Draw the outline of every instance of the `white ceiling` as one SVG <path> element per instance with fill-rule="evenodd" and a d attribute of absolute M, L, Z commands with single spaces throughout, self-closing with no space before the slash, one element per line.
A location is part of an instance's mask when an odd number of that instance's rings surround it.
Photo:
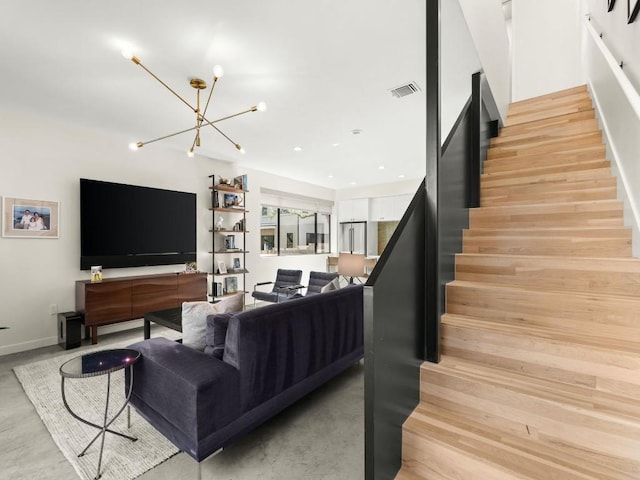
<path fill-rule="evenodd" d="M 411 81 L 425 88 L 425 0 L 260 0 L 162 2 L 149 0 L 114 0 L 103 2 L 88 0 L 3 0 L 0 4 L 0 104 L 5 108 L 52 116 L 87 127 L 122 135 L 130 141 L 144 141 L 194 126 L 195 114 L 140 68 L 120 55 L 122 48 L 130 47 L 143 64 L 194 105 L 196 92 L 187 83 L 192 76 L 211 82 L 213 65 L 222 64 L 226 75 L 218 82 L 207 116 L 210 120 L 241 111 L 261 101 L 267 102 L 267 112 L 247 114 L 218 124 L 224 132 L 248 151 L 244 156 L 210 127 L 204 129 L 198 154 L 336 189 L 396 181 L 401 174 L 410 179 L 424 176 L 426 95 L 423 91 L 397 100 L 388 90 Z M 181 154 L 190 147 L 194 134 L 188 133 L 143 148 L 174 148 Z M 352 135 L 354 128 L 363 130 L 360 135 Z"/>

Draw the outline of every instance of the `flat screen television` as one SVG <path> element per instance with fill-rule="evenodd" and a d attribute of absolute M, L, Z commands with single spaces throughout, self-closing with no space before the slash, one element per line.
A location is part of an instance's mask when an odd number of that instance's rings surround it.
<path fill-rule="evenodd" d="M 104 268 L 118 268 L 144 266 L 177 264 L 196 260 L 196 194 L 80 178 L 80 189 L 81 270 L 89 270 L 91 266 L 100 265 Z"/>

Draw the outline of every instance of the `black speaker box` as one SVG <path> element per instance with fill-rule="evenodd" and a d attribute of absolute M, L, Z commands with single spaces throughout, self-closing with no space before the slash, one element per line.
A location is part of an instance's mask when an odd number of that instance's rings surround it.
<path fill-rule="evenodd" d="M 82 320 L 83 320 L 82 314 L 75 312 L 64 312 L 58 314 L 58 342 L 60 346 L 66 350 L 79 347 L 81 343 Z"/>

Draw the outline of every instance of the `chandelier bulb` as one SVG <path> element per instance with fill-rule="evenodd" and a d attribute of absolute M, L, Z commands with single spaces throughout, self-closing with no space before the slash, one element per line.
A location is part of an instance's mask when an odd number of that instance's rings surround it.
<path fill-rule="evenodd" d="M 213 73 L 215 78 L 217 79 L 222 78 L 224 74 L 224 70 L 222 66 L 220 65 L 215 65 L 213 68 Z"/>
<path fill-rule="evenodd" d="M 257 105 L 257 109 L 259 112 L 263 112 L 266 111 L 267 107 L 266 103 L 264 102 L 259 102 Z"/>
<path fill-rule="evenodd" d="M 194 155 L 194 151 L 193 149 L 189 149 L 187 153 L 187 155 L 189 158 L 193 158 L 195 154 Z"/>
<path fill-rule="evenodd" d="M 242 154 L 245 154 L 246 152 L 242 146 L 238 144 L 235 144 L 236 149 Z"/>
<path fill-rule="evenodd" d="M 123 49 L 121 52 L 122 55 L 125 59 L 130 60 L 132 59 L 134 55 L 133 54 L 130 50 L 126 49 Z"/>
<path fill-rule="evenodd" d="M 144 144 L 143 142 L 139 142 L 135 143 L 133 142 L 128 144 L 128 146 L 131 151 L 135 151 L 142 147 Z"/>

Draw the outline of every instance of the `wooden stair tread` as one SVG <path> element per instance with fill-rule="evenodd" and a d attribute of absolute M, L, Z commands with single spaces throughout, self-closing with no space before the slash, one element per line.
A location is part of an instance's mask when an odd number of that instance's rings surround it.
<path fill-rule="evenodd" d="M 528 108 L 533 104 L 538 104 L 542 102 L 554 101 L 569 97 L 576 95 L 588 95 L 588 90 L 586 85 L 581 85 L 572 87 L 558 91 L 533 97 L 513 102 L 510 104 L 509 108 L 512 109 Z"/>
<path fill-rule="evenodd" d="M 523 129 L 519 132 L 510 131 L 508 126 L 502 131 L 500 136 L 491 139 L 490 147 L 519 144 L 540 140 L 547 138 L 556 138 L 571 139 L 574 135 L 588 133 L 600 132 L 598 122 L 594 114 L 593 118 L 578 121 L 567 124 L 561 124 L 560 121 L 569 116 L 563 115 L 544 121 L 533 122 L 536 128 L 525 130 Z M 531 126 L 531 124 L 524 124 Z"/>
<path fill-rule="evenodd" d="M 524 170 L 533 170 L 560 166 L 574 170 L 582 166 L 591 165 L 595 162 L 600 162 L 607 161 L 604 155 L 597 149 L 585 152 L 582 155 L 575 153 L 563 157 L 543 155 L 535 155 L 528 158 L 519 157 L 518 159 L 496 160 L 487 160 L 484 164 L 484 174 L 495 174 Z"/>
<path fill-rule="evenodd" d="M 427 444 L 435 442 L 471 457 L 470 469 L 477 469 L 481 463 L 497 466 L 496 472 L 482 472 L 480 476 L 474 476 L 471 470 L 459 479 L 473 478 L 479 480 L 484 478 L 499 479 L 541 479 L 540 475 L 543 471 L 545 478 L 563 480 L 591 479 L 606 480 L 629 478 L 613 474 L 596 461 L 586 461 L 563 450 L 496 429 L 436 405 L 421 402 L 406 422 L 404 428 L 420 439 L 426 440 Z M 439 460 L 427 457 L 426 462 Z M 436 453 L 447 455 L 441 449 Z"/>
<path fill-rule="evenodd" d="M 550 237 L 585 237 L 610 238 L 627 237 L 632 233 L 629 227 L 595 227 L 554 227 L 536 228 L 532 227 L 506 228 L 477 228 L 464 230 L 464 234 L 475 237 L 492 236 L 517 236 Z"/>
<path fill-rule="evenodd" d="M 402 467 L 395 477 L 395 480 L 425 480 L 425 478 L 417 475 L 408 470 L 408 467 Z"/>
<path fill-rule="evenodd" d="M 516 177 L 528 177 L 548 173 L 552 173 L 573 172 L 583 170 L 593 170 L 606 168 L 610 168 L 610 162 L 607 160 L 591 160 L 567 164 L 566 163 L 554 165 L 537 166 L 533 165 L 527 168 L 522 168 L 511 170 L 505 170 L 494 172 L 482 173 L 481 179 L 507 178 Z"/>
<path fill-rule="evenodd" d="M 555 342 L 584 346 L 597 350 L 605 352 L 613 350 L 628 353 L 640 360 L 640 339 L 636 341 L 626 340 L 622 338 L 603 337 L 598 330 L 591 332 L 583 328 L 579 333 L 574 329 L 563 328 L 563 324 L 558 322 L 553 326 L 545 326 L 528 322 L 516 323 L 495 317 L 491 319 L 472 317 L 465 315 L 452 313 L 448 313 L 442 316 L 442 323 L 448 325 L 478 329 L 488 332 L 501 333 L 515 335 L 523 335 L 540 339 L 551 340 Z M 640 411 L 637 416 L 640 418 Z"/>
<path fill-rule="evenodd" d="M 488 188 L 495 187 L 515 187 L 524 188 L 536 186 L 546 187 L 546 184 L 553 183 L 561 183 L 559 184 L 573 183 L 579 181 L 595 181 L 610 178 L 611 172 L 610 168 L 601 168 L 599 169 L 594 169 L 565 172 L 533 174 L 525 177 L 493 178 L 485 176 L 481 176 L 481 192 Z"/>
<path fill-rule="evenodd" d="M 603 144 L 602 134 L 599 130 L 595 132 L 585 133 L 572 136 L 570 140 L 566 138 L 547 138 L 536 140 L 532 140 L 512 145 L 511 144 L 491 147 L 487 153 L 487 159 L 491 160 L 495 159 L 508 157 L 516 155 L 529 155 L 539 153 L 543 153 L 551 151 L 556 152 L 571 151 L 580 148 L 592 146 L 598 146 Z"/>
<path fill-rule="evenodd" d="M 559 161 L 569 161 L 583 159 L 605 158 L 606 154 L 606 147 L 603 143 L 594 145 L 574 146 L 562 150 L 539 153 L 523 153 L 507 156 L 502 156 L 498 158 L 487 158 L 484 163 L 486 165 L 511 164 L 513 162 L 525 162 L 529 163 L 537 161 L 543 161 L 547 159 L 555 159 Z"/>
<path fill-rule="evenodd" d="M 581 122 L 595 119 L 595 110 L 591 109 L 566 114 L 530 122 L 508 126 L 504 126 L 500 128 L 498 138 L 503 137 L 509 137 L 513 135 L 520 135 L 556 127 L 569 126 Z"/>

